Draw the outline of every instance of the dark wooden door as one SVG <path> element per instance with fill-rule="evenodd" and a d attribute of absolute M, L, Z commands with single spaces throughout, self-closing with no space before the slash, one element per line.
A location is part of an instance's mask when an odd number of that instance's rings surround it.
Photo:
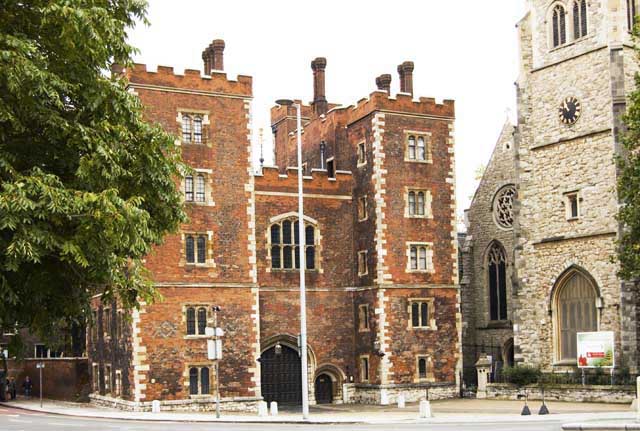
<path fill-rule="evenodd" d="M 328 404 L 332 403 L 333 399 L 333 386 L 331 378 L 326 374 L 321 374 L 316 378 L 315 385 L 315 396 L 317 404 Z"/>
<path fill-rule="evenodd" d="M 275 401 L 280 405 L 297 405 L 301 404 L 301 362 L 297 351 L 283 345 L 281 348 L 281 353 L 277 354 L 275 348 L 271 348 L 263 353 L 260 358 L 261 366 L 261 385 L 263 398 L 267 402 Z"/>

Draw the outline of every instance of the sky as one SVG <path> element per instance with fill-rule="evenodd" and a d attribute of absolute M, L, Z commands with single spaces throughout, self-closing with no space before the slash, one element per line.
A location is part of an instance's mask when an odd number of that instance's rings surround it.
<path fill-rule="evenodd" d="M 396 66 L 406 60 L 414 61 L 414 97 L 433 97 L 437 100 L 452 99 L 456 101 L 456 170 L 458 215 L 467 207 L 477 185 L 476 173 L 478 168 L 487 163 L 507 116 L 515 118 L 515 82 L 518 71 L 518 44 L 515 24 L 525 13 L 525 0 L 393 0 L 326 0 L 319 2 L 304 0 L 255 0 L 233 1 L 193 0 L 149 0 L 148 18 L 151 26 L 140 24 L 129 33 L 129 42 L 141 51 L 133 60 L 154 69 L 157 65 L 172 66 L 178 74 L 186 68 L 203 70 L 201 54 L 213 39 L 224 39 L 226 43 L 224 65 L 227 76 L 233 79 L 239 74 L 253 76 L 254 99 L 252 107 L 256 166 L 260 155 L 258 129 L 264 128 L 263 144 L 265 164 L 272 164 L 272 154 L 269 109 L 278 98 L 297 98 L 309 103 L 313 96 L 311 61 L 318 56 L 327 57 L 326 90 L 328 102 L 351 105 L 375 90 L 375 77 L 383 73 L 393 74 L 392 93 L 399 92 Z"/>

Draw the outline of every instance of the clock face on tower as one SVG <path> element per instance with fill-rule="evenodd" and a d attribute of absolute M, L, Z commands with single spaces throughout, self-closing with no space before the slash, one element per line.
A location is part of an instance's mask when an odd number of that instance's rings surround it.
<path fill-rule="evenodd" d="M 572 125 L 576 123 L 580 116 L 581 112 L 581 104 L 576 98 L 571 96 L 564 99 L 561 104 L 559 108 L 559 118 L 562 123 L 566 125 Z"/>

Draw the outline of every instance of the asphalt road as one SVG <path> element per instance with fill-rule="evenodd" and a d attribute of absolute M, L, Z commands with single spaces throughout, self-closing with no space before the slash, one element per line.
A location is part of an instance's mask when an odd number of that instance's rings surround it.
<path fill-rule="evenodd" d="M 276 431 L 296 430 L 359 431 L 388 431 L 391 427 L 395 431 L 451 431 L 476 430 L 511 431 L 515 430 L 532 431 L 561 431 L 561 422 L 550 422 L 526 424 L 519 422 L 510 423 L 460 424 L 398 424 L 391 426 L 387 424 L 373 425 L 354 425 L 350 424 L 340 425 L 267 424 L 193 423 L 159 422 L 150 422 L 81 418 L 46 414 L 3 407 L 0 407 L 0 431 L 71 431 L 75 430 L 98 431 L 164 431 L 169 429 L 173 431 L 227 431 L 255 431 L 259 430 Z"/>

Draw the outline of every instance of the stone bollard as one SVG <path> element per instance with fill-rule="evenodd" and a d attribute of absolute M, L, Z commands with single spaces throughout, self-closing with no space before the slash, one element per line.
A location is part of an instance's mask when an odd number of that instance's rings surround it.
<path fill-rule="evenodd" d="M 380 405 L 389 405 L 389 398 L 388 393 L 386 389 L 381 389 L 380 394 Z"/>
<path fill-rule="evenodd" d="M 270 404 L 270 415 L 273 416 L 277 416 L 278 414 L 278 403 L 274 401 L 273 400 Z"/>
<path fill-rule="evenodd" d="M 405 395 L 401 393 L 401 394 L 398 395 L 397 400 L 397 404 L 399 409 L 404 409 L 405 407 Z"/>
<path fill-rule="evenodd" d="M 343 403 L 348 405 L 349 401 L 348 385 L 343 383 L 342 387 L 342 393 Z"/>
<path fill-rule="evenodd" d="M 490 359 L 486 356 L 482 357 L 481 356 L 475 365 L 477 370 L 477 381 L 478 381 L 476 397 L 478 399 L 485 399 L 487 396 L 487 390 L 488 376 L 491 371 L 492 364 Z"/>
<path fill-rule="evenodd" d="M 432 417 L 430 405 L 430 402 L 427 400 L 421 400 L 419 406 L 419 418 L 423 419 L 430 418 Z"/>
<path fill-rule="evenodd" d="M 260 401 L 258 404 L 258 416 L 261 417 L 266 417 L 268 414 L 268 409 L 267 402 L 265 401 Z"/>
<path fill-rule="evenodd" d="M 160 413 L 161 410 L 160 405 L 160 401 L 158 400 L 153 400 L 152 403 L 152 413 Z"/>

